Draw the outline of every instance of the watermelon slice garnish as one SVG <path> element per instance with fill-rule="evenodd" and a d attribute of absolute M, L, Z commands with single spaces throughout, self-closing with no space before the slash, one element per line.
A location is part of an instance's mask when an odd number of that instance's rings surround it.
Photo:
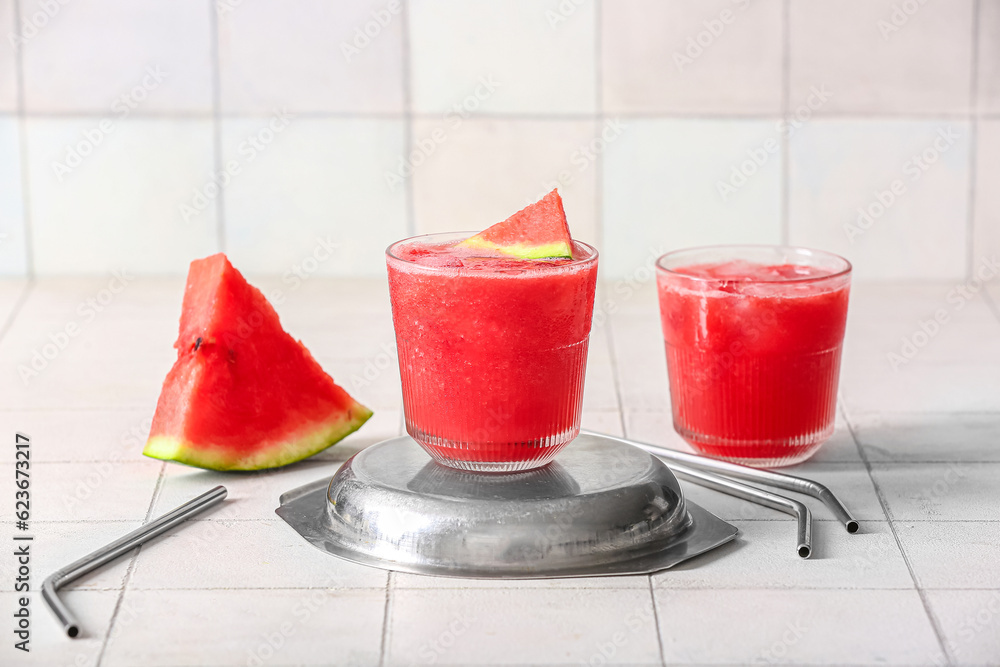
<path fill-rule="evenodd" d="M 526 207 L 505 220 L 462 242 L 457 246 L 495 254 L 523 259 L 572 258 L 572 242 L 561 198 L 558 191 L 554 189 L 537 202 Z"/>
<path fill-rule="evenodd" d="M 249 284 L 221 253 L 191 263 L 184 295 L 179 336 L 175 343 L 178 358 L 164 381 L 144 455 L 214 470 L 255 470 L 283 466 L 324 450 L 360 427 L 373 413 L 355 400 L 326 374 L 304 345 L 285 332 L 274 309 L 260 291 Z"/>

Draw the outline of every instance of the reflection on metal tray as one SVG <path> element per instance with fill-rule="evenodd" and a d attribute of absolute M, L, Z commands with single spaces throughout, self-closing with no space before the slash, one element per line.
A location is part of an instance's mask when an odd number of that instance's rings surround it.
<path fill-rule="evenodd" d="M 548 467 L 520 473 L 494 474 L 460 472 L 434 463 L 412 438 L 404 436 L 373 445 L 346 462 L 330 481 L 321 480 L 282 494 L 277 514 L 314 546 L 343 559 L 384 569 L 439 576 L 513 579 L 645 574 L 668 568 L 735 538 L 737 529 L 684 498 L 676 479 L 662 461 L 639 449 L 610 438 L 586 434 L 577 438 Z"/>

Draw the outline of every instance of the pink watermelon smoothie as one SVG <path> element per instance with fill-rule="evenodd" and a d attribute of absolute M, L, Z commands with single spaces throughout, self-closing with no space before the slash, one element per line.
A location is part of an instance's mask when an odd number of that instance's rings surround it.
<path fill-rule="evenodd" d="M 389 285 L 398 350 L 407 432 L 441 463 L 465 470 L 502 472 L 534 468 L 546 464 L 579 433 L 585 370 L 597 275 L 597 251 L 590 246 L 574 241 L 572 258 L 526 260 L 506 257 L 481 257 L 476 249 L 454 247 L 470 234 L 437 234 L 400 241 L 387 250 Z"/>
<path fill-rule="evenodd" d="M 758 246 L 689 249 L 667 254 L 658 261 L 658 288 L 675 429 L 696 449 L 708 455 L 750 465 L 766 467 L 790 465 L 809 458 L 833 432 L 841 351 L 849 299 L 850 263 L 834 255 L 804 249 Z"/>

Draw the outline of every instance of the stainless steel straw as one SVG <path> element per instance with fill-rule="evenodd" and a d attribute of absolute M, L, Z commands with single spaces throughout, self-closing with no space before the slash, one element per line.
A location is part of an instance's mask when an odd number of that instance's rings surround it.
<path fill-rule="evenodd" d="M 859 523 L 829 488 L 815 481 L 787 474 L 764 470 L 695 455 L 679 452 L 662 447 L 614 436 L 606 436 L 632 445 L 672 462 L 684 464 L 694 468 L 716 472 L 729 477 L 758 482 L 771 486 L 811 496 L 821 501 L 845 527 L 848 533 L 856 533 L 859 529 Z M 592 431 L 583 430 L 582 433 L 598 434 Z"/>
<path fill-rule="evenodd" d="M 58 596 L 58 590 L 63 586 L 72 582 L 127 553 L 133 549 L 156 537 L 189 518 L 221 502 L 228 495 L 225 486 L 218 486 L 191 500 L 166 514 L 55 572 L 42 583 L 42 596 L 70 638 L 76 638 L 79 633 L 79 624 L 74 614 Z"/>
<path fill-rule="evenodd" d="M 678 477 L 699 485 L 745 500 L 769 507 L 795 516 L 797 521 L 797 539 L 796 552 L 802 558 L 809 558 L 812 552 L 812 519 L 810 509 L 801 502 L 751 486 L 714 474 L 676 463 L 672 463 L 668 466 Z"/>

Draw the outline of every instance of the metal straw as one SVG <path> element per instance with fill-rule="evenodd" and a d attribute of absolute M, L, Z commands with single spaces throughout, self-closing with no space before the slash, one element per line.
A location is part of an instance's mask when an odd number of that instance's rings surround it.
<path fill-rule="evenodd" d="M 228 495 L 225 486 L 218 486 L 187 502 L 166 514 L 55 572 L 44 581 L 41 588 L 43 598 L 70 638 L 78 637 L 79 631 L 79 624 L 74 614 L 57 595 L 59 589 L 123 555 L 181 523 L 187 519 L 221 502 Z"/>
<path fill-rule="evenodd" d="M 672 462 L 684 464 L 694 468 L 717 472 L 729 477 L 758 482 L 771 486 L 811 496 L 821 501 L 845 527 L 848 533 L 858 533 L 859 523 L 828 487 L 815 481 L 787 474 L 753 468 L 733 463 L 680 452 L 658 446 L 585 430 L 580 432 L 601 435 L 635 446 Z"/>
<path fill-rule="evenodd" d="M 797 539 L 796 552 L 802 558 L 809 558 L 812 552 L 812 519 L 810 509 L 801 502 L 729 479 L 725 477 L 689 467 L 683 464 L 672 463 L 668 466 L 678 477 L 699 485 L 745 500 L 769 507 L 795 516 L 797 521 Z"/>

